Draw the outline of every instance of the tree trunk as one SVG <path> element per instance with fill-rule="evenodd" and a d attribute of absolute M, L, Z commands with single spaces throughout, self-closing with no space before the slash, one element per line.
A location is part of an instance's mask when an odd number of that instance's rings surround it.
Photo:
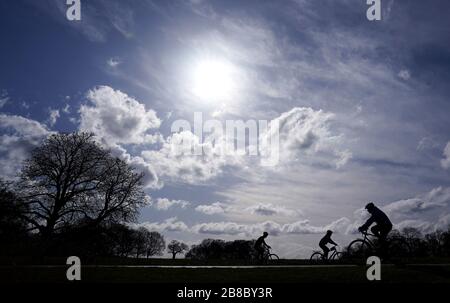
<path fill-rule="evenodd" d="M 173 252 L 172 255 L 173 255 L 173 259 L 175 259 L 177 253 Z"/>
<path fill-rule="evenodd" d="M 46 239 L 50 238 L 54 231 L 55 225 L 55 220 L 49 218 L 46 223 L 46 225 L 43 229 L 42 234 L 42 236 Z"/>

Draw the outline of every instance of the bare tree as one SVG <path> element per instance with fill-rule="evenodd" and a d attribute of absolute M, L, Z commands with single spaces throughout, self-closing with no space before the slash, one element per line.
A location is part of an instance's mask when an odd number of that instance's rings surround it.
<path fill-rule="evenodd" d="M 139 258 L 142 254 L 148 258 L 154 255 L 161 255 L 165 247 L 165 241 L 163 236 L 157 232 L 151 232 L 147 229 L 143 227 L 138 228 L 140 229 L 134 230 L 135 254 L 136 258 Z"/>
<path fill-rule="evenodd" d="M 32 227 L 39 230 L 46 237 L 63 227 L 82 221 L 94 225 L 107 221 L 113 222 L 134 220 L 138 207 L 144 202 L 141 179 L 144 175 L 136 172 L 122 160 L 114 157 L 109 152 L 96 143 L 92 133 L 72 133 L 68 134 L 53 134 L 39 147 L 34 150 L 22 169 L 19 191 L 28 210 L 22 215 Z"/>
<path fill-rule="evenodd" d="M 175 259 L 177 254 L 182 253 L 185 251 L 187 251 L 189 248 L 186 244 L 176 240 L 172 240 L 168 245 L 168 252 L 173 254 L 172 255 L 173 259 Z"/>
<path fill-rule="evenodd" d="M 146 229 L 145 230 L 145 242 L 146 244 L 145 249 L 146 257 L 149 258 L 150 256 L 157 255 L 162 255 L 164 249 L 166 245 L 165 242 L 164 238 L 160 233 L 156 232 L 151 232 Z"/>

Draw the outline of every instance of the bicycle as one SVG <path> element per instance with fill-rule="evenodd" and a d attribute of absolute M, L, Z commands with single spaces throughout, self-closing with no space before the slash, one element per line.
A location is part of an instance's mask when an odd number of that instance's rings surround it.
<path fill-rule="evenodd" d="M 257 264 L 267 264 L 270 262 L 276 261 L 280 259 L 278 255 L 271 252 L 271 248 L 266 247 L 264 248 L 264 252 L 261 259 L 258 255 L 256 255 L 254 257 L 254 262 L 255 260 Z"/>
<path fill-rule="evenodd" d="M 376 255 L 383 255 L 383 257 L 396 258 L 406 258 L 410 256 L 410 251 L 408 243 L 402 239 L 398 238 L 389 238 L 385 240 L 384 248 L 379 245 L 369 238 L 370 237 L 380 238 L 376 235 L 365 231 L 360 231 L 364 235 L 364 239 L 357 239 L 351 242 L 348 247 L 347 250 L 348 257 L 356 259 L 364 259 L 364 262 L 369 256 Z"/>
<path fill-rule="evenodd" d="M 335 245 L 334 247 L 331 247 L 327 258 L 325 258 L 325 254 L 320 251 L 316 251 L 311 255 L 310 260 L 312 262 L 328 261 L 331 260 L 335 261 L 339 260 L 343 257 L 343 253 L 338 251 Z"/>

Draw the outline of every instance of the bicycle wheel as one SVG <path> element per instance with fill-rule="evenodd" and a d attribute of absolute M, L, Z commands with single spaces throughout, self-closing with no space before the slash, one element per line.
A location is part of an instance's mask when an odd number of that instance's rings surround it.
<path fill-rule="evenodd" d="M 359 239 L 352 241 L 349 245 L 347 250 L 349 258 L 360 259 L 364 259 L 364 263 L 366 258 L 373 254 L 373 250 L 370 244 L 365 241 L 361 239 Z"/>
<path fill-rule="evenodd" d="M 275 260 L 279 260 L 279 259 L 278 255 L 274 254 L 270 254 L 269 256 L 269 260 L 273 260 L 271 261 Z"/>
<path fill-rule="evenodd" d="M 333 260 L 337 261 L 342 259 L 343 257 L 343 253 L 341 252 L 335 252 L 337 253 L 333 255 L 332 260 Z"/>
<path fill-rule="evenodd" d="M 315 262 L 319 262 L 323 260 L 323 254 L 319 252 L 315 252 L 311 255 L 310 260 L 310 261 Z"/>

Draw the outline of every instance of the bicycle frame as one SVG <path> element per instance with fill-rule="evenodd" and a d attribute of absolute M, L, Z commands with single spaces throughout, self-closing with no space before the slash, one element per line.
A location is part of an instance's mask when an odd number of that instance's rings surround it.
<path fill-rule="evenodd" d="M 361 232 L 364 236 L 364 237 L 363 241 L 368 243 L 372 248 L 375 247 L 374 243 L 370 240 L 369 236 L 372 237 L 378 237 L 374 234 L 370 233 L 366 231 L 365 232 Z"/>
<path fill-rule="evenodd" d="M 327 259 L 332 259 L 336 256 L 338 252 L 336 248 L 336 246 L 332 246 L 334 247 L 330 248 L 330 251 L 332 251 L 331 255 L 330 253 Z"/>
<path fill-rule="evenodd" d="M 268 259 L 271 253 L 271 248 L 265 247 L 264 258 L 267 259 Z"/>
<path fill-rule="evenodd" d="M 271 252 L 271 248 L 266 247 L 265 246 L 263 255 L 261 257 L 260 261 L 266 263 L 272 259 L 274 255 L 277 258 L 275 259 L 279 259 L 279 257 L 275 254 Z"/>
<path fill-rule="evenodd" d="M 341 253 L 337 250 L 337 246 L 335 245 L 329 249 L 329 252 L 327 258 L 325 259 L 324 253 L 321 251 L 314 251 L 314 253 L 318 253 L 322 256 L 322 260 L 330 260 L 334 258 L 338 253 Z"/>

